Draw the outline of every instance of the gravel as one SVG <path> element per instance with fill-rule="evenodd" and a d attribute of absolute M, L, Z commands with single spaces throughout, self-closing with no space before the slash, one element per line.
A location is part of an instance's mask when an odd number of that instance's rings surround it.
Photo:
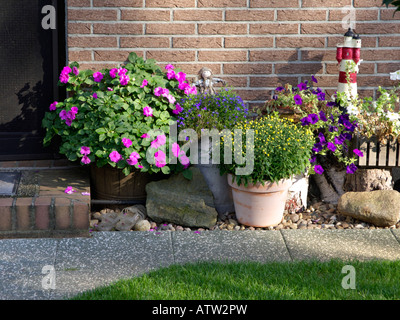
<path fill-rule="evenodd" d="M 312 204 L 307 209 L 300 212 L 289 214 L 285 214 L 280 224 L 272 227 L 261 228 L 257 228 L 243 225 L 238 222 L 234 213 L 226 214 L 223 220 L 219 218 L 215 226 L 206 230 L 270 230 L 293 229 L 366 229 L 400 229 L 400 220 L 397 224 L 390 227 L 377 227 L 369 223 L 357 220 L 353 218 L 342 215 L 337 212 L 337 206 L 333 204 L 324 203 L 320 201 Z M 150 231 L 204 231 L 207 229 L 201 228 L 191 228 L 174 224 L 167 221 L 159 223 L 147 219 L 150 224 Z M 96 226 L 100 219 L 102 214 L 112 211 L 111 209 L 104 209 L 99 212 L 92 212 L 91 225 L 93 231 L 97 231 Z M 117 208 L 115 211 L 120 212 Z"/>

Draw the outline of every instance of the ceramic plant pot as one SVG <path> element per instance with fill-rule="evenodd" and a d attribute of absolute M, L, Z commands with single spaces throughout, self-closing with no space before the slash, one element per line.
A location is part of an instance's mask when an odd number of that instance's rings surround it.
<path fill-rule="evenodd" d="M 228 178 L 228 184 L 231 186 L 236 216 L 237 220 L 244 225 L 256 227 L 265 227 L 278 225 L 282 220 L 289 188 L 292 186 L 293 181 L 289 179 L 282 180 L 277 183 L 266 182 L 264 186 L 260 183 L 254 185 L 250 184 L 246 187 L 243 185 L 237 185 L 236 181 L 232 181 L 233 176 L 229 173 Z"/>

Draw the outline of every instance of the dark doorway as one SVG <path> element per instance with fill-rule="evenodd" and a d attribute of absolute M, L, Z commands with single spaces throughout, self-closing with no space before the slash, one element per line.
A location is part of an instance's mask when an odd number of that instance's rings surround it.
<path fill-rule="evenodd" d="M 20 160 L 51 159 L 57 157 L 56 146 L 44 148 L 42 142 L 44 134 L 41 124 L 44 114 L 52 102 L 61 100 L 65 95 L 57 85 L 59 73 L 66 61 L 66 41 L 65 32 L 66 28 L 65 7 L 65 1 L 53 0 L 0 0 L 0 131 L 0 160 Z M 43 29 L 42 21 L 48 14 L 42 12 L 42 8 L 48 5 L 55 7 L 56 29 Z"/>

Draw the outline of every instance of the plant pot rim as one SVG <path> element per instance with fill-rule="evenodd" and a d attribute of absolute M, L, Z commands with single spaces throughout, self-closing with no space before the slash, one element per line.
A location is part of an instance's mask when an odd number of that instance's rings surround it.
<path fill-rule="evenodd" d="M 243 191 L 260 193 L 271 192 L 278 192 L 287 189 L 293 184 L 294 180 L 294 179 L 291 178 L 287 179 L 283 179 L 277 182 L 264 181 L 266 182 L 263 186 L 262 183 L 258 182 L 254 184 L 249 183 L 247 187 L 246 188 L 243 184 L 239 185 L 238 185 L 235 179 L 232 183 L 233 174 L 228 174 L 227 178 L 228 180 L 228 184 L 233 188 Z"/>

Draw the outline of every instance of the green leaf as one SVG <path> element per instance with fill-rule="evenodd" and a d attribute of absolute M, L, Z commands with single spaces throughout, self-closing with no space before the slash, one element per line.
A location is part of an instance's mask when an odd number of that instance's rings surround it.
<path fill-rule="evenodd" d="M 184 177 L 188 180 L 192 180 L 193 176 L 193 172 L 189 169 L 187 169 L 182 172 L 182 173 Z"/>
<path fill-rule="evenodd" d="M 101 134 L 105 134 L 107 132 L 105 128 L 100 128 L 96 130 L 95 129 L 96 133 Z"/>
<path fill-rule="evenodd" d="M 137 54 L 135 52 L 131 52 L 129 55 L 128 59 L 129 61 L 130 62 L 134 64 L 138 58 Z"/>
<path fill-rule="evenodd" d="M 99 141 L 101 142 L 105 140 L 106 139 L 106 135 L 105 134 L 101 134 L 99 137 Z"/>
<path fill-rule="evenodd" d="M 161 168 L 161 171 L 164 172 L 162 173 L 167 175 L 170 174 L 171 171 L 169 167 L 167 166 L 165 166 Z"/>

